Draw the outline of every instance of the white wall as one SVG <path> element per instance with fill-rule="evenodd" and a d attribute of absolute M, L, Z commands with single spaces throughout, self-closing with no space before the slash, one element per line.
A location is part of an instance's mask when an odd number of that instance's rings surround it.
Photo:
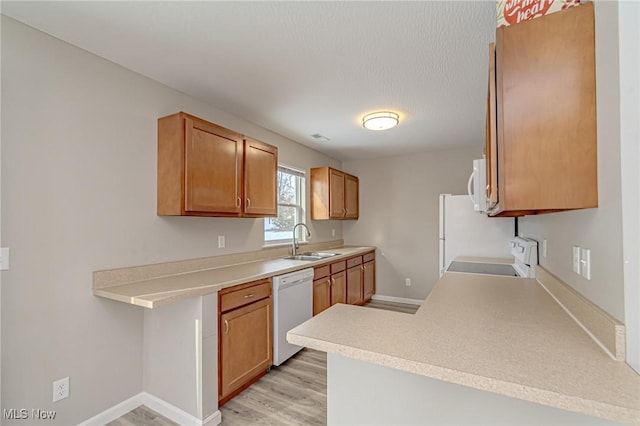
<path fill-rule="evenodd" d="M 2 274 L 0 271 L 0 408 L 3 406 L 2 401 L 2 359 L 1 355 L 2 351 L 2 283 Z M 0 133 L 0 247 L 3 241 L 2 236 L 2 222 L 1 218 L 2 214 L 2 197 L 1 193 L 2 183 L 2 138 Z M 0 130 L 2 127 L 2 112 L 1 101 L 0 104 Z M 0 77 L 0 94 L 2 92 L 2 82 Z M 2 23 L 0 19 L 0 34 L 2 30 Z M 3 423 L 2 416 L 0 416 L 0 426 Z M 1 66 L 0 68 L 0 75 L 1 77 Z M 1 53 L 1 46 L 0 51 Z"/>
<path fill-rule="evenodd" d="M 143 352 L 143 309 L 92 296 L 91 272 L 97 270 L 257 250 L 263 245 L 263 219 L 156 217 L 156 118 L 182 110 L 280 147 L 280 161 L 302 168 L 324 165 L 339 167 L 339 162 L 100 58 L 2 16 L 2 212 L 2 246 L 12 247 L 11 269 L 2 275 L 2 408 L 35 408 L 58 411 L 54 424 L 76 424 L 143 390 L 142 368 Z M 341 238 L 341 222 L 317 222 L 310 225 L 316 242 Z M 52 380 L 70 376 L 70 398 L 52 404 Z M 226 234 L 227 249 L 216 249 L 217 234 Z M 332 227 L 338 232 L 332 239 Z"/>
<path fill-rule="evenodd" d="M 640 170 L 640 122 L 638 118 L 640 114 L 640 29 L 637 25 L 640 21 L 640 1 L 628 1 L 619 3 L 620 80 L 621 124 L 621 170 L 623 229 L 624 278 L 625 306 L 625 321 L 627 332 L 627 363 L 640 373 L 640 248 Z"/>
<path fill-rule="evenodd" d="M 395 369 L 352 359 L 329 353 L 327 357 L 327 425 L 368 425 L 411 425 L 458 426 L 462 425 L 521 426 L 557 426 L 615 425 L 619 423 L 488 392 Z"/>
<path fill-rule="evenodd" d="M 472 160 L 482 156 L 482 142 L 478 142 L 478 148 L 464 148 L 369 160 L 348 161 L 343 163 L 344 170 L 360 177 L 360 216 L 358 221 L 345 221 L 343 225 L 343 236 L 346 244 L 360 244 L 378 247 L 376 262 L 376 294 L 380 295 L 423 300 L 438 279 L 438 259 L 439 193 L 465 194 L 468 177 L 472 170 Z M 412 278 L 412 287 L 405 286 L 405 278 Z"/>
<path fill-rule="evenodd" d="M 520 234 L 541 241 L 546 238 L 548 242 L 548 258 L 540 258 L 540 264 L 619 320 L 624 321 L 624 290 L 623 277 L 620 144 L 620 111 L 617 2 L 603 2 L 595 1 L 597 101 L 598 173 L 599 207 L 592 209 L 526 217 L 520 220 Z M 587 280 L 572 272 L 572 245 L 591 249 L 591 281 Z"/>

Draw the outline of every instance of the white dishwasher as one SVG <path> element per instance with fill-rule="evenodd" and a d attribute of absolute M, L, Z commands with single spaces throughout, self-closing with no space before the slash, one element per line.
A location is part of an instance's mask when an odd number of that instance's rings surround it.
<path fill-rule="evenodd" d="M 273 364 L 278 366 L 300 350 L 301 346 L 289 344 L 286 340 L 287 332 L 309 319 L 313 316 L 313 278 L 314 272 L 313 267 L 283 275 L 272 277 L 273 309 Z"/>

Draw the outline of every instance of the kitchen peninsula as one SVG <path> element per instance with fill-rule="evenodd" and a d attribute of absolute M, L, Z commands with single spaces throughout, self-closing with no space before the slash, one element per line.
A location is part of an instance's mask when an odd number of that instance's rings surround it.
<path fill-rule="evenodd" d="M 338 304 L 287 333 L 291 343 L 327 352 L 328 408 L 328 424 L 615 424 L 607 421 L 640 424 L 640 378 L 626 363 L 614 360 L 593 341 L 562 308 L 536 279 L 517 278 L 447 272 L 436 285 L 415 315 L 390 312 Z"/>
<path fill-rule="evenodd" d="M 144 312 L 144 354 L 142 363 L 145 400 L 138 401 L 182 424 L 211 425 L 219 424 L 221 420 L 218 402 L 218 367 L 218 292 L 226 288 L 307 268 L 346 260 L 373 251 L 375 247 L 360 247 L 344 246 L 342 240 L 305 245 L 306 250 L 329 250 L 337 255 L 322 260 L 310 261 L 286 259 L 290 247 L 282 247 L 222 256 L 94 272 L 93 287 L 94 295 L 146 308 Z"/>

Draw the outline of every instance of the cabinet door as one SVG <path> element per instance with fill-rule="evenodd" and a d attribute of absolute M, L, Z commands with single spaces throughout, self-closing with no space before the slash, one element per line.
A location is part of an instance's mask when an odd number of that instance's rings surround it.
<path fill-rule="evenodd" d="M 329 277 L 325 277 L 313 281 L 313 314 L 314 316 L 331 306 L 331 282 Z"/>
<path fill-rule="evenodd" d="M 185 149 L 185 212 L 241 213 L 240 199 L 242 168 L 242 155 L 243 149 L 242 140 L 226 137 L 215 131 L 215 126 L 208 126 L 187 118 L 186 120 Z"/>
<path fill-rule="evenodd" d="M 496 109 L 496 87 L 495 64 L 495 44 L 491 43 L 489 46 L 489 72 L 488 95 L 487 118 L 486 141 L 485 149 L 486 165 L 487 199 L 488 205 L 488 209 L 494 208 L 498 202 L 498 172 L 497 149 L 497 132 Z"/>
<path fill-rule="evenodd" d="M 364 300 L 365 302 L 371 299 L 372 295 L 375 294 L 375 261 L 368 261 L 363 266 L 363 286 Z"/>
<path fill-rule="evenodd" d="M 333 169 L 329 169 L 329 198 L 330 218 L 343 218 L 345 214 L 344 194 L 345 182 L 345 177 L 344 173 Z"/>
<path fill-rule="evenodd" d="M 359 182 L 357 177 L 351 175 L 345 174 L 345 218 L 352 219 L 357 219 L 359 214 Z"/>
<path fill-rule="evenodd" d="M 362 265 L 357 265 L 347 270 L 347 304 L 362 304 L 363 300 L 363 286 Z"/>
<path fill-rule="evenodd" d="M 594 25 L 593 2 L 507 27 L 498 28 L 496 35 L 496 59 L 498 175 L 499 205 L 501 210 L 560 210 L 597 207 L 597 174 Z"/>
<path fill-rule="evenodd" d="M 267 298 L 220 315 L 220 386 L 219 395 L 221 400 L 248 382 L 253 378 L 271 366 L 272 362 L 271 309 L 271 299 Z"/>
<path fill-rule="evenodd" d="M 249 139 L 245 139 L 244 144 L 244 212 L 249 215 L 272 216 L 277 216 L 277 148 L 273 146 Z"/>
<path fill-rule="evenodd" d="M 346 275 L 345 271 L 342 271 L 331 275 L 331 305 L 338 303 L 346 303 Z"/>

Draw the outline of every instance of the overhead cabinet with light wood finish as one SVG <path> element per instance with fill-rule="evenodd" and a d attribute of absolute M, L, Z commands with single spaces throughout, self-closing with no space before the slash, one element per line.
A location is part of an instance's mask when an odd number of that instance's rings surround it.
<path fill-rule="evenodd" d="M 311 168 L 311 219 L 316 220 L 341 219 L 358 219 L 359 215 L 359 181 L 357 177 L 330 167 Z"/>
<path fill-rule="evenodd" d="M 593 3 L 585 4 L 507 27 L 498 27 L 496 35 L 495 56 L 490 52 L 490 73 L 486 148 L 488 193 L 490 201 L 490 214 L 494 216 L 517 216 L 598 207 L 595 62 L 595 39 Z"/>
<path fill-rule="evenodd" d="M 157 184 L 158 204 L 158 215 L 258 217 L 277 215 L 276 187 L 277 171 L 277 148 L 273 146 L 246 137 L 233 131 L 182 112 L 158 119 L 158 180 Z"/>

